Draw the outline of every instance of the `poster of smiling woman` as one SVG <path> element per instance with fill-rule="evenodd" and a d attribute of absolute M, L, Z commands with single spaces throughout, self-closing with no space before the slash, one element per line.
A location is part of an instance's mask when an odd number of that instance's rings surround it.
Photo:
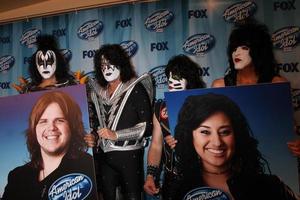
<path fill-rule="evenodd" d="M 179 188 L 181 199 L 212 199 L 216 200 L 235 199 L 275 199 L 286 200 L 299 199 L 299 187 L 296 157 L 292 155 L 288 148 L 287 143 L 297 137 L 293 130 L 293 117 L 289 83 L 274 84 L 204 89 L 190 90 L 178 92 L 166 92 L 165 95 L 171 131 L 177 141 L 175 149 L 178 170 L 182 176 Z"/>
<path fill-rule="evenodd" d="M 79 85 L 58 89 L 6 97 L 0 98 L 0 127 L 0 158 L 1 162 L 0 179 L 0 199 L 6 200 L 29 199 L 43 199 L 47 200 L 76 199 L 76 200 L 87 199 L 93 200 L 97 199 L 94 167 L 92 153 L 88 149 L 83 138 L 89 127 L 86 93 L 84 85 Z"/>

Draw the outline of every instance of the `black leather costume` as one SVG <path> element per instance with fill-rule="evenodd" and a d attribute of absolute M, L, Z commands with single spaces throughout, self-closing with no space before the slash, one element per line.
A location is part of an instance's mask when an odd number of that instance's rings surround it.
<path fill-rule="evenodd" d="M 116 198 L 116 187 L 121 185 L 122 191 L 125 195 L 125 199 L 141 199 L 142 188 L 144 179 L 143 168 L 143 162 L 145 138 L 150 136 L 152 132 L 152 116 L 151 101 L 144 85 L 138 79 L 122 83 L 120 87 L 116 90 L 113 98 L 108 97 L 105 88 L 101 88 L 93 79 L 89 83 L 91 92 L 88 93 L 96 92 L 97 96 L 90 105 L 92 127 L 94 131 L 98 129 L 97 125 L 103 128 L 100 124 L 116 132 L 119 136 L 116 141 L 103 139 L 100 139 L 98 153 L 94 153 L 97 171 L 98 190 L 102 192 L 104 199 L 111 200 Z M 103 120 L 98 123 L 99 119 L 99 113 Z M 97 114 L 97 105 L 99 102 L 98 112 Z M 138 125 L 143 124 L 143 129 Z"/>

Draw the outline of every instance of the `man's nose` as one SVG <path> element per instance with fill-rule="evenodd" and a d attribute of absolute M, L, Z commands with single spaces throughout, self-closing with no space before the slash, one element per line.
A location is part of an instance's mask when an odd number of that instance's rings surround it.
<path fill-rule="evenodd" d="M 240 54 L 240 50 L 243 49 L 241 47 L 237 47 L 235 51 L 235 54 Z"/>
<path fill-rule="evenodd" d="M 47 64 L 45 60 L 43 63 L 43 69 L 47 69 Z"/>
<path fill-rule="evenodd" d="M 57 128 L 57 127 L 55 123 L 56 122 L 50 122 L 48 128 L 50 130 L 56 130 Z"/>

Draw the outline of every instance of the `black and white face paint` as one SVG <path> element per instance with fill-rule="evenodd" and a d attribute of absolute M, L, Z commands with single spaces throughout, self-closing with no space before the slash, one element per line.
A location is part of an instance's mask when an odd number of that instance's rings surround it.
<path fill-rule="evenodd" d="M 110 82 L 115 80 L 119 78 L 120 74 L 120 70 L 119 69 L 116 65 L 112 65 L 103 55 L 101 58 L 101 70 L 104 77 L 106 81 Z"/>
<path fill-rule="evenodd" d="M 171 71 L 169 76 L 168 83 L 168 90 L 171 91 L 181 91 L 186 89 L 187 84 L 187 80 L 176 75 L 172 75 L 172 73 Z"/>
<path fill-rule="evenodd" d="M 245 45 L 240 45 L 242 46 L 238 46 L 232 53 L 232 59 L 234 64 L 234 68 L 237 70 L 241 70 L 252 64 L 253 64 L 252 59 L 250 55 L 250 49 L 249 47 Z"/>
<path fill-rule="evenodd" d="M 55 53 L 51 50 L 47 50 L 44 54 L 41 50 L 36 53 L 36 65 L 39 72 L 43 79 L 47 79 L 51 78 L 54 74 L 56 70 L 56 57 Z"/>

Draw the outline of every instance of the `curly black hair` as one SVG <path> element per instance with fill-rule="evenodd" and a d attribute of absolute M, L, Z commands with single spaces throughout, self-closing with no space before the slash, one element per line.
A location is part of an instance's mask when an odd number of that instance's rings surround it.
<path fill-rule="evenodd" d="M 235 85 L 236 81 L 237 70 L 234 67 L 232 56 L 233 51 L 239 46 L 245 45 L 250 48 L 250 55 L 255 68 L 256 73 L 258 76 L 258 83 L 264 83 L 271 82 L 274 76 L 278 75 L 277 65 L 273 51 L 273 45 L 270 33 L 267 26 L 259 22 L 256 19 L 250 18 L 235 24 L 231 33 L 229 37 L 227 51 L 228 60 L 229 64 L 229 72 L 226 74 L 225 79 L 231 85 Z"/>
<path fill-rule="evenodd" d="M 231 161 L 231 171 L 233 175 L 241 175 L 261 174 L 265 172 L 265 166 L 269 166 L 258 149 L 258 141 L 252 136 L 252 132 L 245 117 L 236 103 L 226 96 L 212 93 L 187 97 L 178 115 L 178 121 L 175 130 L 175 137 L 178 142 L 175 151 L 180 163 L 184 179 L 189 181 L 184 186 L 190 189 L 195 188 L 201 179 L 201 161 L 193 145 L 193 130 L 197 129 L 202 122 L 217 112 L 223 112 L 230 120 L 233 130 L 235 141 L 235 151 Z"/>
<path fill-rule="evenodd" d="M 168 62 L 168 63 L 165 69 L 165 75 L 166 75 L 168 79 L 171 71 L 173 75 L 176 75 L 187 80 L 187 84 L 186 88 L 188 89 L 199 88 L 204 88 L 205 84 L 201 78 L 200 73 L 200 68 L 197 63 L 193 61 L 187 56 L 183 54 L 181 54 L 171 58 Z"/>
<path fill-rule="evenodd" d="M 61 53 L 59 49 L 59 47 L 55 37 L 54 36 L 45 34 L 46 35 L 41 35 L 37 37 L 37 49 L 35 53 L 31 56 L 29 63 L 29 72 L 31 80 L 31 84 L 34 85 L 38 85 L 43 81 L 43 77 L 40 74 L 37 68 L 36 61 L 36 53 L 41 50 L 45 53 L 47 50 L 51 50 L 55 53 L 56 57 L 56 67 L 55 76 L 57 81 L 60 82 L 60 81 L 70 79 L 71 76 L 69 72 L 70 69 L 69 64 Z"/>
<path fill-rule="evenodd" d="M 128 81 L 133 78 L 137 76 L 133 66 L 130 60 L 130 58 L 124 49 L 118 44 L 106 44 L 99 47 L 101 48 L 96 51 L 94 58 L 94 69 L 96 74 L 95 75 L 97 80 L 99 84 L 103 87 L 107 86 L 108 82 L 105 79 L 102 73 L 101 68 L 101 63 L 102 55 L 112 64 L 117 66 L 120 71 L 120 78 L 123 83 Z"/>

